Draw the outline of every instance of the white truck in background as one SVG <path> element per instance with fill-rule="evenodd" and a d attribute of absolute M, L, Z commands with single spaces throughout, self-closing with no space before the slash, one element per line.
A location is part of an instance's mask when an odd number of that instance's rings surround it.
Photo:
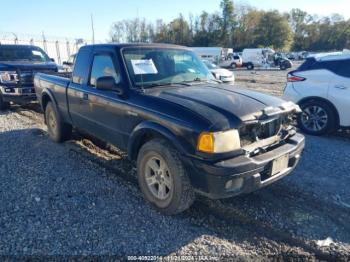
<path fill-rule="evenodd" d="M 243 62 L 242 66 L 247 68 L 249 70 L 253 70 L 253 69 L 258 67 L 263 68 L 280 68 L 281 70 L 285 70 L 292 67 L 292 63 L 288 58 L 284 56 L 279 53 L 276 53 L 273 49 L 269 48 L 248 48 L 243 50 L 242 55 Z"/>
<path fill-rule="evenodd" d="M 228 68 L 232 68 L 233 69 L 242 66 L 242 58 L 238 55 L 233 53 L 233 49 L 231 48 L 213 47 L 193 47 L 192 50 L 203 60 L 209 61 L 213 63 L 214 63 L 220 67 Z"/>

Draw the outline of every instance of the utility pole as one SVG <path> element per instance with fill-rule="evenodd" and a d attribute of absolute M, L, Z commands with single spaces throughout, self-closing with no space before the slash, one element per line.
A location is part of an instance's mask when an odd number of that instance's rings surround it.
<path fill-rule="evenodd" d="M 92 43 L 95 44 L 95 38 L 94 25 L 93 16 L 91 12 L 91 20 L 92 34 Z"/>

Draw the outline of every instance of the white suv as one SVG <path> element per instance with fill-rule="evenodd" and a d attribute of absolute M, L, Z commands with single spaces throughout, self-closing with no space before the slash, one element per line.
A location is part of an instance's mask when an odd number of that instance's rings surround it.
<path fill-rule="evenodd" d="M 340 127 L 350 127 L 350 54 L 343 54 L 341 55 L 329 55 L 321 57 L 310 57 L 296 70 L 289 73 L 287 77 L 288 82 L 284 94 L 284 99 L 292 101 L 300 105 L 303 112 L 298 119 L 299 127 L 308 134 L 316 135 L 320 135 L 328 133 Z"/>

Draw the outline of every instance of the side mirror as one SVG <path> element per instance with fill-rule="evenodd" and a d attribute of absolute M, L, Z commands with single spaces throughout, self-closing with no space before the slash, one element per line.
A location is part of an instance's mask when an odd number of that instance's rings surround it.
<path fill-rule="evenodd" d="M 100 90 L 113 91 L 117 93 L 119 95 L 123 95 L 124 93 L 124 91 L 122 87 L 115 83 L 115 78 L 111 76 L 105 76 L 103 77 L 99 77 L 96 81 L 96 89 Z"/>

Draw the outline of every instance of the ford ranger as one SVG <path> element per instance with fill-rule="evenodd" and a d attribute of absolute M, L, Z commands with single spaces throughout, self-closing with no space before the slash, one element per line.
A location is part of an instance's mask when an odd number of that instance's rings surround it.
<path fill-rule="evenodd" d="M 33 83 L 33 77 L 36 72 L 57 72 L 57 66 L 47 55 L 43 50 L 38 47 L 29 45 L 0 45 L 0 110 L 6 109 L 10 106 L 10 102 L 18 104 L 25 104 L 36 99 Z"/>
<path fill-rule="evenodd" d="M 296 167 L 304 147 L 304 137 L 296 131 L 292 124 L 294 115 L 300 111 L 299 107 L 293 103 L 274 97 L 224 84 L 215 79 L 198 57 L 188 48 L 171 45 L 157 44 L 106 44 L 85 46 L 79 50 L 70 79 L 41 73 L 35 74 L 34 83 L 37 97 L 42 106 L 49 135 L 55 142 L 61 142 L 68 138 L 73 126 L 116 146 L 126 153 L 131 161 L 136 164 L 139 186 L 145 198 L 159 210 L 166 214 L 175 214 L 185 210 L 192 204 L 197 193 L 213 199 L 225 198 L 253 191 L 268 185 L 287 175 Z"/>

